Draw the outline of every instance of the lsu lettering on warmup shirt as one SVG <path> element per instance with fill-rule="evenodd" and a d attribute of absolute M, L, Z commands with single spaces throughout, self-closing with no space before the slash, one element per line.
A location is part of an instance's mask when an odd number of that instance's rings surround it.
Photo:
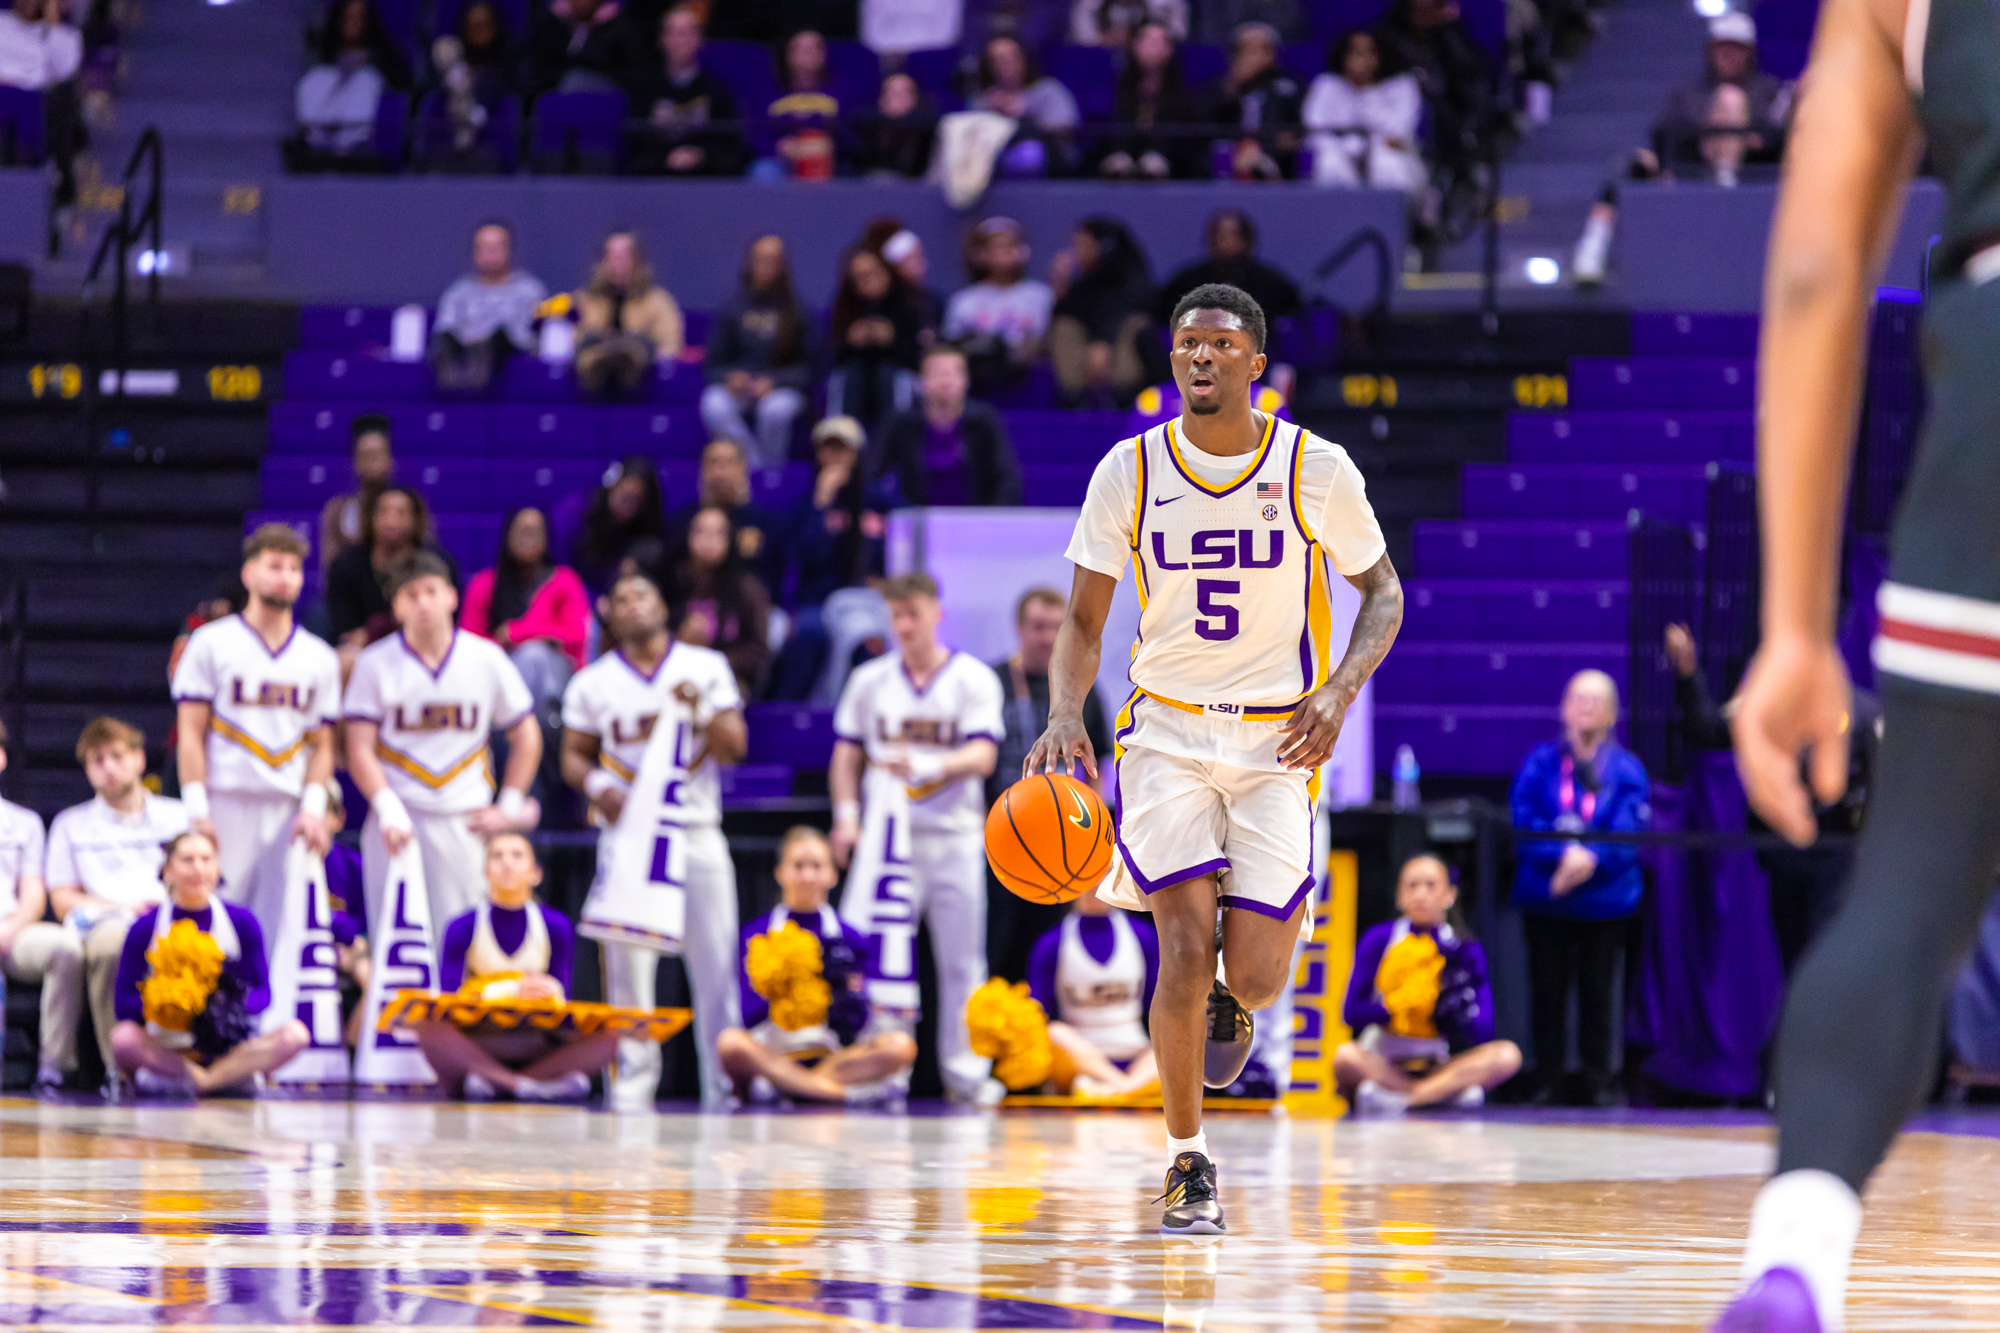
<path fill-rule="evenodd" d="M 676 769 L 684 769 L 700 744 L 700 733 L 718 713 L 743 706 L 740 692 L 727 659 L 716 650 L 675 642 L 650 676 L 642 673 L 617 650 L 606 653 L 574 676 L 564 692 L 562 715 L 564 728 L 599 737 L 599 764 L 629 790 L 655 728 L 662 723 L 680 728 Z M 680 812 L 676 822 L 688 826 L 718 826 L 720 821 L 719 765 L 705 762 L 698 772 L 674 784 L 672 805 Z M 695 697 L 691 706 L 680 698 L 688 691 Z"/>
<path fill-rule="evenodd" d="M 340 716 L 339 662 L 335 651 L 320 638 L 296 627 L 275 653 L 241 616 L 233 615 L 203 625 L 193 632 L 175 671 L 171 689 L 176 702 L 201 702 L 211 706 L 211 725 L 207 740 L 208 786 L 212 791 L 297 798 L 302 792 L 311 743 L 321 726 L 335 722 Z"/>
<path fill-rule="evenodd" d="M 888 759 L 913 753 L 944 754 L 976 739 L 998 741 L 1005 735 L 1002 688 L 993 670 L 969 654 L 956 651 L 920 691 L 911 679 L 898 652 L 893 651 L 855 668 L 845 683 L 833 720 L 837 737 L 862 746 L 871 765 L 877 768 Z M 982 830 L 986 812 L 982 778 L 967 776 L 909 790 L 912 830 L 933 833 L 967 833 Z"/>
<path fill-rule="evenodd" d="M 1342 575 L 1358 575 L 1373 566 L 1387 549 L 1358 470 L 1343 449 L 1288 422 L 1265 416 L 1261 446 L 1250 455 L 1221 457 L 1195 450 L 1181 437 L 1178 417 L 1113 447 L 1094 472 L 1066 558 L 1116 580 L 1133 564 L 1142 611 L 1130 676 L 1145 694 L 1201 710 L 1220 704 L 1246 718 L 1281 718 L 1328 677 L 1340 657 L 1332 633 L 1326 562 Z"/>
<path fill-rule="evenodd" d="M 487 747 L 490 733 L 508 729 L 532 711 L 533 698 L 515 666 L 498 645 L 458 629 L 441 664 L 434 670 L 409 646 L 401 632 L 367 647 L 359 656 L 343 703 L 346 718 L 378 723 L 377 753 L 390 787 L 412 812 L 426 814 L 465 814 L 491 804 L 495 791 Z"/>

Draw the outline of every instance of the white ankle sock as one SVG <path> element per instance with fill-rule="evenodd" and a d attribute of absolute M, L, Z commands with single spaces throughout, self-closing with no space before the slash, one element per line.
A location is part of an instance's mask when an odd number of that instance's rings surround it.
<path fill-rule="evenodd" d="M 1186 1139 L 1169 1137 L 1168 1144 L 1170 1162 L 1184 1152 L 1194 1152 L 1214 1160 L 1209 1151 L 1204 1129 L 1193 1136 Z"/>
<path fill-rule="evenodd" d="M 1824 1333 L 1840 1333 L 1844 1326 L 1844 1306 L 1850 1265 L 1862 1214 L 1861 1200 L 1842 1179 L 1822 1170 L 1795 1170 L 1772 1177 L 1762 1188 L 1754 1205 L 1742 1276 L 1746 1285 L 1773 1268 L 1792 1267 L 1810 1286 Z"/>

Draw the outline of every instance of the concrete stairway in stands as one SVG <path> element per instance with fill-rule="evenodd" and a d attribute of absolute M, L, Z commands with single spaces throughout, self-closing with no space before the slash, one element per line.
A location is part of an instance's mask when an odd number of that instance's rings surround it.
<path fill-rule="evenodd" d="M 1567 678 L 1588 666 L 1608 671 L 1629 696 L 1629 524 L 1640 515 L 1697 529 L 1705 523 L 1710 464 L 1749 465 L 1753 450 L 1755 316 L 1633 314 L 1629 357 L 1577 358 L 1569 367 L 1567 412 L 1515 412 L 1507 422 L 1505 461 L 1464 469 L 1459 521 L 1417 521 L 1404 579 L 1409 603 L 1402 636 L 1376 681 L 1377 765 L 1385 765 L 1398 744 L 1410 743 L 1427 775 L 1497 778 L 1511 773 L 1531 746 L 1556 734 L 1558 702 Z"/>

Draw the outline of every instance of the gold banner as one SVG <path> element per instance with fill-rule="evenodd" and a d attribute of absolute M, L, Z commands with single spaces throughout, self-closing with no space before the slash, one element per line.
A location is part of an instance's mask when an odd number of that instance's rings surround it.
<path fill-rule="evenodd" d="M 688 1008 L 636 1009 L 589 1002 L 487 1000 L 461 994 L 400 990 L 382 1009 L 377 1029 L 411 1028 L 428 1021 L 443 1020 L 463 1028 L 487 1026 L 503 1029 L 527 1028 L 589 1036 L 608 1031 L 622 1036 L 662 1042 L 681 1032 L 691 1022 L 692 1012 Z"/>

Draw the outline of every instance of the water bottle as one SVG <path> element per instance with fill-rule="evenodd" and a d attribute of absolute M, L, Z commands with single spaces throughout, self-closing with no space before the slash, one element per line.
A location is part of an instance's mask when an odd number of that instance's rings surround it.
<path fill-rule="evenodd" d="M 1400 812 L 1417 810 L 1421 803 L 1419 788 L 1420 769 L 1412 748 L 1407 743 L 1399 746 L 1395 754 L 1392 769 L 1392 784 L 1391 801 L 1393 809 Z"/>

